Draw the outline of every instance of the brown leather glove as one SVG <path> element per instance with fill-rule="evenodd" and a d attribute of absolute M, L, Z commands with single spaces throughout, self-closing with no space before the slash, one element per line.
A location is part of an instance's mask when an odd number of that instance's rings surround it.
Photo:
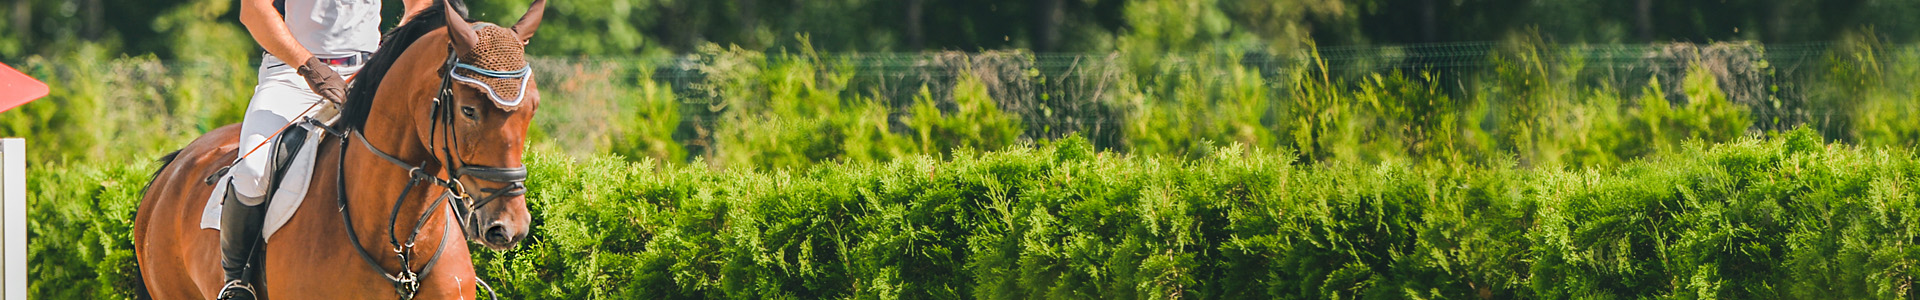
<path fill-rule="evenodd" d="M 297 68 L 297 73 L 306 79 L 311 89 L 324 100 L 333 103 L 342 103 L 345 99 L 347 84 L 343 78 L 317 57 L 313 57 Z"/>

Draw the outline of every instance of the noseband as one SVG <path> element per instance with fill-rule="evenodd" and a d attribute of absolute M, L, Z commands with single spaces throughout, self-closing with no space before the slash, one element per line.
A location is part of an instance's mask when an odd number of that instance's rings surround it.
<path fill-rule="evenodd" d="M 393 284 L 401 299 L 412 299 L 419 291 L 421 278 L 431 271 L 445 249 L 447 228 L 434 252 L 419 271 L 410 268 L 415 255 L 413 249 L 428 217 L 435 213 L 443 202 L 453 202 L 454 222 L 459 222 L 467 239 L 477 238 L 480 225 L 475 214 L 481 208 L 499 198 L 524 195 L 526 191 L 525 182 L 529 174 L 524 166 L 510 168 L 486 166 L 466 163 L 457 156 L 459 144 L 454 141 L 457 137 L 452 99 L 453 72 L 458 68 L 480 69 L 461 62 L 450 44 L 448 58 L 440 70 L 441 81 L 438 95 L 434 99 L 428 146 L 430 152 L 437 150 L 443 155 L 434 155 L 433 160 L 412 164 L 376 148 L 366 140 L 364 133 L 357 129 L 350 129 L 339 132 L 328 129 L 328 133 L 342 138 L 339 170 L 336 174 L 339 205 L 351 243 L 365 261 Z M 409 178 L 402 192 L 393 203 L 388 224 L 389 242 L 402 267 L 398 272 L 388 272 L 360 242 L 357 232 L 353 228 L 352 214 L 348 210 L 348 196 L 344 179 L 347 144 L 357 140 L 369 152 L 407 171 Z M 407 240 L 403 244 L 395 233 L 401 207 L 415 188 L 423 183 L 444 187 L 443 192 L 430 203 L 420 216 Z M 500 188 L 482 188 L 478 190 L 484 195 L 475 199 L 460 179 L 463 175 L 477 180 L 506 184 Z M 532 73 L 530 68 L 509 72 L 480 72 L 484 76 L 503 78 L 526 78 Z M 422 168 L 431 162 L 437 162 L 444 167 L 454 166 L 446 179 Z M 476 282 L 491 294 L 492 288 L 476 277 Z"/>

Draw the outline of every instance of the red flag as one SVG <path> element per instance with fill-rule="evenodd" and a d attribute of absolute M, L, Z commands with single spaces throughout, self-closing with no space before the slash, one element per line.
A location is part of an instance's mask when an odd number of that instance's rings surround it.
<path fill-rule="evenodd" d="M 48 95 L 49 89 L 47 85 L 24 74 L 4 64 L 0 64 L 0 113 Z"/>

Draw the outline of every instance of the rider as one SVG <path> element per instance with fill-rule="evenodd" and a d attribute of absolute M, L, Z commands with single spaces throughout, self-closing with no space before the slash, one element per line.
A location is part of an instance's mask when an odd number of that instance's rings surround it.
<path fill-rule="evenodd" d="M 223 254 L 222 264 L 227 282 L 220 293 L 222 299 L 252 299 L 254 291 L 244 272 L 257 243 L 262 241 L 261 230 L 270 183 L 269 159 L 276 145 L 268 142 L 280 129 L 301 118 L 332 111 L 345 98 L 347 85 L 341 74 L 354 74 L 365 63 L 380 42 L 381 0 L 242 0 L 240 18 L 252 37 L 266 51 L 258 71 L 258 84 L 243 119 L 239 142 L 241 157 L 231 169 L 232 178 L 223 200 L 221 245 Z M 409 16 L 434 4 L 432 0 L 403 0 L 404 16 Z M 322 99 L 329 103 L 311 113 L 307 110 Z"/>

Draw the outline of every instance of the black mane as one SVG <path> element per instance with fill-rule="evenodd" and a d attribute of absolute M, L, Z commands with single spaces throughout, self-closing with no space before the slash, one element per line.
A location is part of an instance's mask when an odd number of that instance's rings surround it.
<path fill-rule="evenodd" d="M 345 102 L 342 107 L 341 119 L 334 127 L 345 129 L 360 129 L 364 127 L 367 118 L 373 108 L 373 100 L 379 86 L 392 66 L 407 49 L 422 36 L 446 26 L 445 11 L 442 1 L 453 1 L 452 6 L 460 16 L 467 16 L 467 9 L 462 1 L 452 0 L 436 0 L 431 7 L 426 8 L 412 16 L 406 24 L 401 24 L 384 35 L 381 40 L 381 45 L 364 67 L 359 71 L 349 86 Z"/>

